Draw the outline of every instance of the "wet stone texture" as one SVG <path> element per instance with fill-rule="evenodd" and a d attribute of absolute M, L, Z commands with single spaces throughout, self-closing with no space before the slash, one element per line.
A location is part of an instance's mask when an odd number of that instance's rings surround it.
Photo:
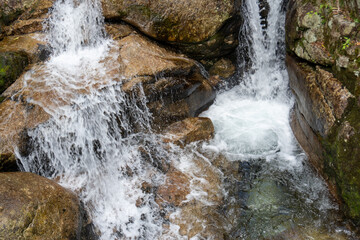
<path fill-rule="evenodd" d="M 241 23 L 239 13 L 241 1 L 237 0 L 216 1 L 202 0 L 184 1 L 186 0 L 177 1 L 173 0 L 167 1 L 159 1 L 135 0 L 137 1 L 102 0 L 102 5 L 104 16 L 107 19 L 114 21 L 122 20 L 138 28 L 141 32 L 158 40 L 166 42 L 175 46 L 191 56 L 198 58 L 206 58 L 224 55 L 234 50 L 237 45 L 237 39 L 238 29 Z"/>
<path fill-rule="evenodd" d="M 295 134 L 301 145 L 309 156 L 312 163 L 327 181 L 334 196 L 341 201 L 346 214 L 356 222 L 360 222 L 360 161 L 359 157 L 360 147 L 360 127 L 359 106 L 356 102 L 360 93 L 359 63 L 360 51 L 360 37 L 359 33 L 360 25 L 357 19 L 359 6 L 358 1 L 354 0 L 339 2 L 339 6 L 334 2 L 326 2 L 318 0 L 309 1 L 305 0 L 296 1 L 290 0 L 286 23 L 286 42 L 289 55 L 286 60 L 290 78 L 290 85 L 296 97 L 296 102 L 293 115 L 292 126 Z"/>
<path fill-rule="evenodd" d="M 75 194 L 63 188 L 54 182 L 31 173 L 19 173 L 0 173 L 0 239 L 9 240 L 17 239 L 21 240 L 46 239 L 95 239 L 85 213 L 80 203 Z"/>

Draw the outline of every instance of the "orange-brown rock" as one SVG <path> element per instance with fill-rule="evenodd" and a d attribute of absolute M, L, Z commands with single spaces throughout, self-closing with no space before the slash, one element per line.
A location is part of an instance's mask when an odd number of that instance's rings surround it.
<path fill-rule="evenodd" d="M 87 224 L 86 215 L 83 210 L 78 199 L 75 194 L 50 180 L 31 173 L 16 172 L 18 173 L 0 173 L 0 239 L 8 240 L 19 239 L 59 239 L 93 239 L 90 229 L 84 230 Z"/>
<path fill-rule="evenodd" d="M 181 172 L 175 169 L 171 169 L 166 175 L 166 179 L 164 184 L 160 186 L 157 190 L 156 198 L 156 202 L 160 205 L 164 203 L 171 204 L 175 206 L 180 206 L 183 201 L 186 200 L 186 196 L 190 193 L 190 178 Z"/>
<path fill-rule="evenodd" d="M 172 142 L 178 145 L 182 146 L 188 144 L 192 142 L 203 140 L 208 140 L 212 138 L 214 134 L 214 126 L 209 118 L 199 117 L 194 118 L 188 118 L 178 122 L 175 122 L 165 129 L 165 137 L 164 142 Z"/>
<path fill-rule="evenodd" d="M 50 53 L 46 43 L 44 34 L 36 33 L 21 35 L 5 37 L 0 43 L 0 52 L 25 52 L 28 56 L 31 63 L 35 63 L 40 61 L 44 61 L 48 57 Z"/>
<path fill-rule="evenodd" d="M 327 135 L 337 119 L 341 118 L 348 105 L 350 100 L 354 97 L 344 85 L 329 72 L 328 72 L 317 66 L 316 71 L 306 64 L 297 63 L 292 57 L 287 56 L 287 64 L 290 77 L 290 85 L 295 95 L 300 111 L 312 129 L 318 132 L 323 136 Z"/>
<path fill-rule="evenodd" d="M 195 116 L 212 102 L 215 96 L 214 91 L 205 78 L 199 74 L 199 70 L 194 61 L 165 49 L 141 36 L 132 33 L 128 36 L 114 42 L 109 51 L 109 55 L 99 62 L 105 66 L 103 75 L 93 77 L 91 82 L 87 82 L 85 87 L 81 81 L 68 85 L 63 83 L 61 78 L 51 75 L 47 68 L 47 63 L 39 63 L 32 66 L 31 70 L 25 73 L 1 95 L 6 98 L 0 105 L 0 154 L 3 159 L 13 153 L 15 148 L 22 149 L 26 144 L 22 136 L 26 136 L 25 132 L 49 120 L 51 112 L 55 112 L 58 108 L 68 104 L 79 95 L 86 95 L 103 87 L 122 82 L 123 89 L 128 95 L 144 94 L 147 99 L 149 108 L 154 118 L 154 125 L 159 128 L 182 119 Z M 23 49 L 36 55 L 37 40 L 27 42 L 26 38 L 34 35 L 30 34 L 17 37 L 8 37 L 0 43 L 0 48 L 16 51 Z M 7 46 L 3 42 L 10 41 Z M 7 158 L 6 162 L 15 157 Z M 81 79 L 86 76 L 76 76 Z M 51 78 L 52 84 L 48 84 Z M 139 90 L 143 88 L 143 93 Z"/>
<path fill-rule="evenodd" d="M 24 34 L 31 33 L 42 30 L 42 23 L 47 16 L 48 11 L 52 6 L 55 0 L 3 0 L 0 6 L 0 40 L 2 36 L 20 34 Z"/>
<path fill-rule="evenodd" d="M 164 1 L 154 0 L 150 1 L 146 0 L 102 0 L 102 5 L 104 17 L 111 20 L 122 20 L 134 26 L 142 32 L 151 37 L 161 41 L 165 41 L 174 45 L 190 55 L 200 58 L 225 55 L 230 52 L 236 47 L 237 43 L 238 28 L 241 23 L 239 12 L 241 1 L 237 0 L 217 1 L 207 0 L 194 0 L 190 1 L 182 0 L 172 0 Z"/>

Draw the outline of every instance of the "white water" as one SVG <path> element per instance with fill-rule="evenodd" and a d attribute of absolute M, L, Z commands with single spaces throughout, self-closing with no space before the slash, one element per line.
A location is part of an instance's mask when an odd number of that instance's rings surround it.
<path fill-rule="evenodd" d="M 225 151 L 229 156 L 236 159 L 265 158 L 269 161 L 276 160 L 284 168 L 301 167 L 301 162 L 296 160 L 297 145 L 289 125 L 289 112 L 292 105 L 292 99 L 288 89 L 288 78 L 283 59 L 284 35 L 285 14 L 282 10 L 282 0 L 269 0 L 268 28 L 264 32 L 260 19 L 258 1 L 247 0 L 245 4 L 246 22 L 243 29 L 243 36 L 247 36 L 251 52 L 250 57 L 252 64 L 251 69 L 244 74 L 241 84 L 228 91 L 219 94 L 214 104 L 202 115 L 212 119 L 216 129 L 216 136 L 213 144 L 221 151 Z"/>
<path fill-rule="evenodd" d="M 28 133 L 33 142 L 33 148 L 30 155 L 25 157 L 18 155 L 25 171 L 30 171 L 59 180 L 60 184 L 75 191 L 86 206 L 97 232 L 102 239 L 157 239 L 164 231 L 159 207 L 154 200 L 154 196 L 141 190 L 143 181 L 155 186 L 164 181 L 164 174 L 153 166 L 157 159 L 180 160 L 177 167 L 194 178 L 192 191 L 187 197 L 187 201 L 197 199 L 210 207 L 211 201 L 206 200 L 206 195 L 194 182 L 207 182 L 201 178 L 201 170 L 190 160 L 199 155 L 195 150 L 189 156 L 177 147 L 166 151 L 158 135 L 152 133 L 150 128 L 151 116 L 146 106 L 146 98 L 142 95 L 131 97 L 125 95 L 121 89 L 122 76 L 114 74 L 119 67 L 116 63 L 117 55 L 112 49 L 114 43 L 104 38 L 103 21 L 98 0 L 80 0 L 75 3 L 71 0 L 56 1 L 51 17 L 48 22 L 49 40 L 54 52 L 53 56 L 45 64 L 36 67 L 24 77 L 24 86 L 28 87 L 32 85 L 41 87 L 31 89 L 32 94 L 51 93 L 50 97 L 43 101 L 35 97 L 29 102 L 41 106 L 53 117 L 50 121 Z M 278 0 L 270 0 L 271 11 L 268 20 L 268 30 L 264 33 L 260 24 L 257 1 L 248 0 L 244 4 L 248 17 L 243 29 L 248 37 L 247 42 L 252 43 L 251 52 L 252 67 L 245 75 L 241 84 L 229 91 L 219 94 L 215 103 L 204 115 L 212 118 L 216 129 L 215 139 L 208 145 L 203 145 L 206 151 L 217 151 L 225 154 L 232 160 L 248 160 L 265 159 L 274 168 L 281 171 L 293 170 L 301 172 L 304 157 L 297 147 L 288 122 L 292 100 L 288 92 L 287 76 L 282 55 L 284 14 L 279 14 L 282 2 Z M 299 178 L 298 192 L 304 193 L 310 189 L 311 191 L 306 198 L 310 201 L 317 201 L 324 188 L 323 183 L 315 178 Z M 178 226 L 171 224 L 169 233 L 174 239 L 179 239 Z M 139 147 L 153 153 L 147 161 Z M 319 206 L 331 209 L 325 197 Z M 309 187 L 309 181 L 318 183 Z M 206 158 L 205 164 L 212 165 Z M 254 203 L 251 208 L 257 208 Z M 141 85 L 138 92 L 142 92 Z M 181 215 L 178 210 L 175 214 Z"/>
<path fill-rule="evenodd" d="M 238 214 L 238 225 L 230 230 L 230 236 L 237 239 L 277 239 L 277 234 L 295 229 L 317 228 L 319 232 L 330 231 L 328 237 L 335 233 L 350 233 L 336 224 L 330 213 L 338 207 L 331 201 L 325 184 L 307 165 L 305 155 L 297 144 L 289 124 L 289 114 L 294 102 L 288 86 L 288 77 L 284 61 L 285 49 L 285 13 L 282 0 L 266 0 L 270 7 L 267 19 L 267 27 L 263 26 L 259 6 L 259 1 L 249 0 L 244 0 L 243 11 L 245 22 L 241 32 L 240 47 L 248 50 L 249 57 L 239 56 L 239 68 L 247 67 L 248 63 L 240 62 L 250 58 L 251 62 L 250 67 L 242 76 L 239 85 L 218 94 L 215 102 L 202 116 L 211 118 L 215 127 L 215 137 L 210 143 L 203 145 L 204 150 L 225 154 L 230 161 L 242 161 L 244 167 L 239 170 L 243 176 L 237 187 L 236 194 L 228 196 L 230 206 L 237 201 L 245 205 L 240 211 L 229 209 L 230 214 Z M 315 239 L 304 230 L 304 239 Z M 239 49 L 239 53 L 245 54 L 243 49 Z M 330 239 L 339 239 L 337 235 Z"/>
<path fill-rule="evenodd" d="M 122 76 L 116 73 L 120 67 L 117 63 L 117 52 L 112 50 L 114 44 L 104 37 L 101 11 L 98 0 L 81 0 L 74 2 L 70 0 L 62 0 L 56 2 L 47 26 L 48 30 L 48 40 L 53 50 L 53 56 L 43 65 L 37 66 L 24 77 L 24 86 L 31 87 L 30 83 L 38 88 L 31 89 L 32 95 L 49 93 L 50 97 L 45 99 L 29 98 L 31 103 L 40 105 L 52 116 L 51 120 L 28 133 L 32 141 L 33 148 L 29 156 L 25 157 L 18 155 L 25 171 L 31 171 L 50 178 L 58 179 L 60 184 L 75 191 L 84 203 L 94 224 L 96 233 L 100 235 L 101 239 L 136 238 L 153 239 L 162 232 L 162 221 L 153 195 L 144 193 L 141 189 L 143 181 L 155 185 L 163 180 L 163 174 L 151 164 L 152 159 L 145 161 L 139 148 L 156 151 L 161 155 L 162 147 L 156 134 L 152 134 L 150 126 L 151 116 L 146 106 L 146 100 L 142 94 L 132 97 L 126 96 L 121 87 Z M 135 129 L 141 129 L 137 134 Z M 142 92 L 141 85 L 138 92 Z"/>

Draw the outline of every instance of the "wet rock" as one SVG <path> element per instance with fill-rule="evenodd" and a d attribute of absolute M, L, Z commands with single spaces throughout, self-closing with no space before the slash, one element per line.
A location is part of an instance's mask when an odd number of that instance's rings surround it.
<path fill-rule="evenodd" d="M 294 91 L 297 102 L 295 106 L 294 120 L 292 126 L 296 136 L 302 146 L 309 156 L 310 160 L 327 181 L 334 196 L 342 201 L 342 207 L 347 215 L 355 221 L 360 222 L 360 176 L 359 172 L 360 166 L 359 155 L 360 151 L 359 140 L 359 106 L 354 102 L 359 96 L 359 67 L 360 37 L 359 32 L 360 24 L 355 20 L 358 15 L 358 1 L 353 0 L 342 2 L 335 9 L 331 3 L 325 4 L 319 0 L 311 1 L 300 1 L 290 0 L 286 23 L 286 38 L 287 48 L 290 53 L 302 59 L 286 58 L 290 77 L 290 84 Z M 318 65 L 328 65 L 327 71 Z"/>
<path fill-rule="evenodd" d="M 327 181 L 331 191 L 337 199 L 341 200 L 343 209 L 347 215 L 356 221 L 360 221 L 360 207 L 359 203 L 360 197 L 360 177 L 359 173 L 360 165 L 359 158 L 360 148 L 359 144 L 360 136 L 359 107 L 355 102 L 359 92 L 355 91 L 353 95 L 343 84 L 330 73 L 318 67 L 315 70 L 306 63 L 300 63 L 287 56 L 287 64 L 290 80 L 290 85 L 294 92 L 297 101 L 292 125 L 296 137 L 301 145 L 310 157 L 310 161 L 324 177 Z"/>
<path fill-rule="evenodd" d="M 201 158 L 195 158 L 192 163 L 192 164 L 186 172 L 190 180 L 190 194 L 188 195 L 186 200 L 181 203 L 181 212 L 176 212 L 170 215 L 170 222 L 174 223 L 180 227 L 179 231 L 180 235 L 188 237 L 189 239 L 196 236 L 201 237 L 206 239 L 214 237 L 216 239 L 224 239 L 225 231 L 224 220 L 220 208 L 223 202 L 223 196 L 221 182 L 221 172 L 207 161 Z"/>
<path fill-rule="evenodd" d="M 172 142 L 178 145 L 183 146 L 189 143 L 202 140 L 208 140 L 212 138 L 214 134 L 214 126 L 209 118 L 198 117 L 196 118 L 188 118 L 179 122 L 175 122 L 165 129 L 165 137 L 164 142 Z"/>
<path fill-rule="evenodd" d="M 127 24 L 123 23 L 115 24 L 117 23 L 108 23 L 106 24 L 105 25 L 105 29 L 108 35 L 114 40 L 118 40 L 122 38 L 126 37 L 133 33 L 135 33 L 135 30 Z"/>
<path fill-rule="evenodd" d="M 27 55 L 21 52 L 20 53 L 10 52 L 0 52 L 0 94 L 14 82 L 20 75 L 28 64 L 28 60 Z"/>
<path fill-rule="evenodd" d="M 49 9 L 52 7 L 54 0 L 3 0 L 0 9 L 0 40 L 4 36 L 8 35 L 23 34 L 31 33 L 42 30 L 42 23 L 46 17 Z"/>
<path fill-rule="evenodd" d="M 124 91 L 129 93 L 136 92 L 137 87 L 141 84 L 148 101 L 148 107 L 153 114 L 155 127 L 159 128 L 188 117 L 195 117 L 212 103 L 215 97 L 215 93 L 212 87 L 206 79 L 200 74 L 200 70 L 194 61 L 182 55 L 177 54 L 160 47 L 156 44 L 147 40 L 139 35 L 131 35 L 120 40 L 118 44 L 120 51 L 119 59 L 121 75 L 126 78 L 123 87 Z"/>
<path fill-rule="evenodd" d="M 44 34 L 33 33 L 31 34 L 5 37 L 0 43 L 0 52 L 13 52 L 17 53 L 21 52 L 26 53 L 29 59 L 30 63 L 34 63 L 46 60 L 49 56 L 51 52 L 50 48 L 47 45 Z"/>
<path fill-rule="evenodd" d="M 286 61 L 290 77 L 290 85 L 296 97 L 300 112 L 302 113 L 312 129 L 318 132 L 323 136 L 327 136 L 335 123 L 336 119 L 341 119 L 345 110 L 349 104 L 349 102 L 354 96 L 342 84 L 338 79 L 334 78 L 333 74 L 318 67 L 314 70 L 309 66 L 305 64 L 297 63 L 294 58 L 288 56 Z"/>
<path fill-rule="evenodd" d="M 0 238 L 5 239 L 95 239 L 91 236 L 89 227 L 85 233 L 86 224 L 88 225 L 86 217 L 84 219 L 85 214 L 78 199 L 75 194 L 63 188 L 54 182 L 31 173 L 25 173 L 19 172 L 17 173 L 0 173 Z"/>
<path fill-rule="evenodd" d="M 174 45 L 193 57 L 201 58 L 225 55 L 230 52 L 236 47 L 238 30 L 240 23 L 239 9 L 241 1 L 236 0 L 224 1 L 211 1 L 207 0 L 183 1 L 156 1 L 138 0 L 134 1 L 102 0 L 103 13 L 106 19 L 113 20 L 122 20 L 134 26 L 147 35 L 158 40 L 167 42 Z"/>
<path fill-rule="evenodd" d="M 183 201 L 186 200 L 186 196 L 190 193 L 190 181 L 189 177 L 184 174 L 176 169 L 171 169 L 165 176 L 166 179 L 164 184 L 160 186 L 157 190 L 156 195 L 156 201 L 159 205 L 166 204 L 171 204 L 175 206 L 180 206 Z"/>
<path fill-rule="evenodd" d="M 228 78 L 235 74 L 236 70 L 236 68 L 232 62 L 232 61 L 228 59 L 223 58 L 218 61 L 210 68 L 209 73 L 210 74 L 215 76 L 217 75 L 221 77 L 222 78 Z"/>
<path fill-rule="evenodd" d="M 189 117 L 193 117 L 197 115 L 213 101 L 215 94 L 213 89 L 208 82 L 200 73 L 199 69 L 194 61 L 183 56 L 167 50 L 141 36 L 134 34 L 121 38 L 112 45 L 108 55 L 100 62 L 106 66 L 105 77 L 99 77 L 84 88 L 80 80 L 77 86 L 60 85 L 64 91 L 58 92 L 56 87 L 48 86 L 47 78 L 54 78 L 46 68 L 46 63 L 35 64 L 2 94 L 3 100 L 0 104 L 0 155 L 7 156 L 13 156 L 14 148 L 22 149 L 21 154 L 29 151 L 28 140 L 21 136 L 26 136 L 26 132 L 49 120 L 51 112 L 70 103 L 77 95 L 85 95 L 97 90 L 106 85 L 121 83 L 124 90 L 130 97 L 144 95 L 154 119 L 154 128 L 161 129 L 174 122 Z M 20 39 L 26 36 L 19 36 L 19 39 L 12 39 L 11 44 L 5 46 L 0 44 L 0 48 L 13 49 L 23 49 L 33 53 L 36 59 L 37 40 L 31 41 L 28 45 L 25 40 L 24 46 L 16 45 L 17 41 L 24 42 Z M 3 167 L 2 171 L 7 170 Z M 12 157 L 7 159 L 16 159 Z"/>

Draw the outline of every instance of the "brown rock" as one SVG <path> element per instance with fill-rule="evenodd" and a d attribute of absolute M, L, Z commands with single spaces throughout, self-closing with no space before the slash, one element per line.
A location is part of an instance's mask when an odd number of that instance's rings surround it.
<path fill-rule="evenodd" d="M 151 37 L 161 41 L 165 41 L 172 44 L 181 49 L 185 52 L 199 58 L 209 57 L 215 55 L 219 56 L 224 55 L 232 51 L 237 46 L 237 40 L 238 28 L 241 23 L 239 15 L 239 9 L 242 1 L 236 0 L 223 1 L 197 0 L 190 1 L 182 0 L 175 0 L 163 1 L 155 0 L 151 1 L 145 0 L 127 0 L 123 1 L 117 0 L 102 0 L 103 13 L 106 19 L 115 20 L 122 20 L 134 26 L 142 32 Z"/>
<path fill-rule="evenodd" d="M 124 91 L 129 94 L 142 94 L 139 87 L 140 83 L 148 101 L 148 105 L 153 115 L 156 127 L 161 128 L 173 122 L 189 117 L 193 117 L 198 114 L 212 102 L 215 96 L 214 91 L 205 78 L 200 75 L 199 70 L 194 61 L 183 56 L 169 51 L 146 39 L 137 35 L 130 35 L 115 42 L 110 50 L 110 54 L 101 61 L 106 67 L 105 75 L 110 77 L 95 77 L 93 82 L 84 87 L 80 81 L 74 86 L 61 85 L 62 91 L 58 92 L 56 87 L 50 86 L 46 80 L 50 77 L 54 79 L 57 76 L 51 76 L 51 72 L 47 71 L 46 64 L 40 63 L 33 65 L 31 70 L 25 73 L 1 95 L 6 98 L 0 105 L 0 156 L 12 156 L 15 147 L 26 150 L 26 135 L 26 131 L 50 119 L 49 112 L 55 111 L 59 107 L 69 104 L 79 94 L 85 95 L 106 85 L 122 81 Z M 33 34 L 16 37 L 8 37 L 0 44 L 0 48 L 16 51 L 23 50 L 33 54 L 33 61 L 36 61 L 36 50 L 37 40 L 26 42 Z M 6 158 L 8 162 L 15 157 Z M 3 43 L 9 40 L 9 46 Z M 53 81 L 61 83 L 61 78 L 57 81 Z M 120 80 L 119 76 L 124 76 Z"/>
<path fill-rule="evenodd" d="M 236 68 L 232 62 L 228 59 L 223 58 L 218 61 L 210 68 L 209 73 L 212 75 L 217 75 L 223 78 L 228 78 L 235 74 L 236 70 Z"/>
<path fill-rule="evenodd" d="M 1 39 L 1 35 L 7 35 L 22 34 L 31 33 L 42 30 L 42 22 L 47 16 L 48 10 L 52 7 L 54 0 L 3 0 L 0 6 L 0 38 Z"/>
<path fill-rule="evenodd" d="M 32 34 L 5 37 L 0 43 L 0 52 L 25 52 L 28 56 L 32 64 L 37 62 L 46 60 L 50 53 L 50 51 L 45 40 L 45 34 L 32 33 Z"/>
<path fill-rule="evenodd" d="M 175 169 L 171 169 L 166 175 L 166 178 L 165 183 L 158 188 L 156 196 L 156 201 L 160 206 L 164 203 L 171 204 L 175 206 L 180 206 L 183 201 L 186 200 L 186 196 L 190 193 L 190 179 L 186 175 L 179 171 Z"/>
<path fill-rule="evenodd" d="M 189 168 L 190 183 L 191 181 L 190 189 L 198 194 L 196 196 L 189 196 L 186 202 L 183 202 L 181 206 L 181 213 L 171 216 L 170 221 L 176 224 L 180 227 L 179 231 L 181 235 L 186 236 L 190 239 L 195 236 L 202 237 L 206 239 L 212 238 L 217 239 L 224 239 L 225 227 L 225 221 L 221 213 L 218 211 L 223 203 L 222 187 L 221 182 L 221 172 L 213 166 L 207 161 L 201 158 L 197 158 L 193 160 L 193 165 L 191 171 Z"/>
<path fill-rule="evenodd" d="M 129 36 L 131 33 L 135 33 L 135 30 L 134 30 L 128 25 L 124 23 L 114 24 L 116 23 L 107 23 L 105 26 L 105 28 L 106 32 L 110 35 L 113 40 L 118 40 L 125 37 Z"/>
<path fill-rule="evenodd" d="M 178 145 L 182 146 L 188 144 L 192 142 L 204 140 L 208 140 L 212 138 L 214 134 L 214 126 L 209 118 L 198 117 L 196 118 L 188 118 L 179 122 L 175 122 L 165 129 L 165 142 L 172 142 Z"/>
<path fill-rule="evenodd" d="M 84 213 L 75 194 L 61 187 L 61 186 L 50 180 L 31 173 L 26 173 L 19 172 L 15 173 L 0 173 L 0 238 L 5 240 L 24 239 L 94 239 L 90 235 L 86 236 L 86 233 L 81 230 L 86 224 L 84 217 Z"/>
<path fill-rule="evenodd" d="M 287 55 L 286 61 L 288 70 L 289 71 L 290 85 L 296 97 L 300 112 L 313 130 L 320 133 L 323 136 L 328 135 L 331 128 L 334 124 L 336 120 L 341 118 L 346 108 L 347 108 L 349 99 L 354 96 L 330 73 L 318 67 L 315 72 L 312 68 L 305 64 L 297 63 L 295 59 Z"/>

